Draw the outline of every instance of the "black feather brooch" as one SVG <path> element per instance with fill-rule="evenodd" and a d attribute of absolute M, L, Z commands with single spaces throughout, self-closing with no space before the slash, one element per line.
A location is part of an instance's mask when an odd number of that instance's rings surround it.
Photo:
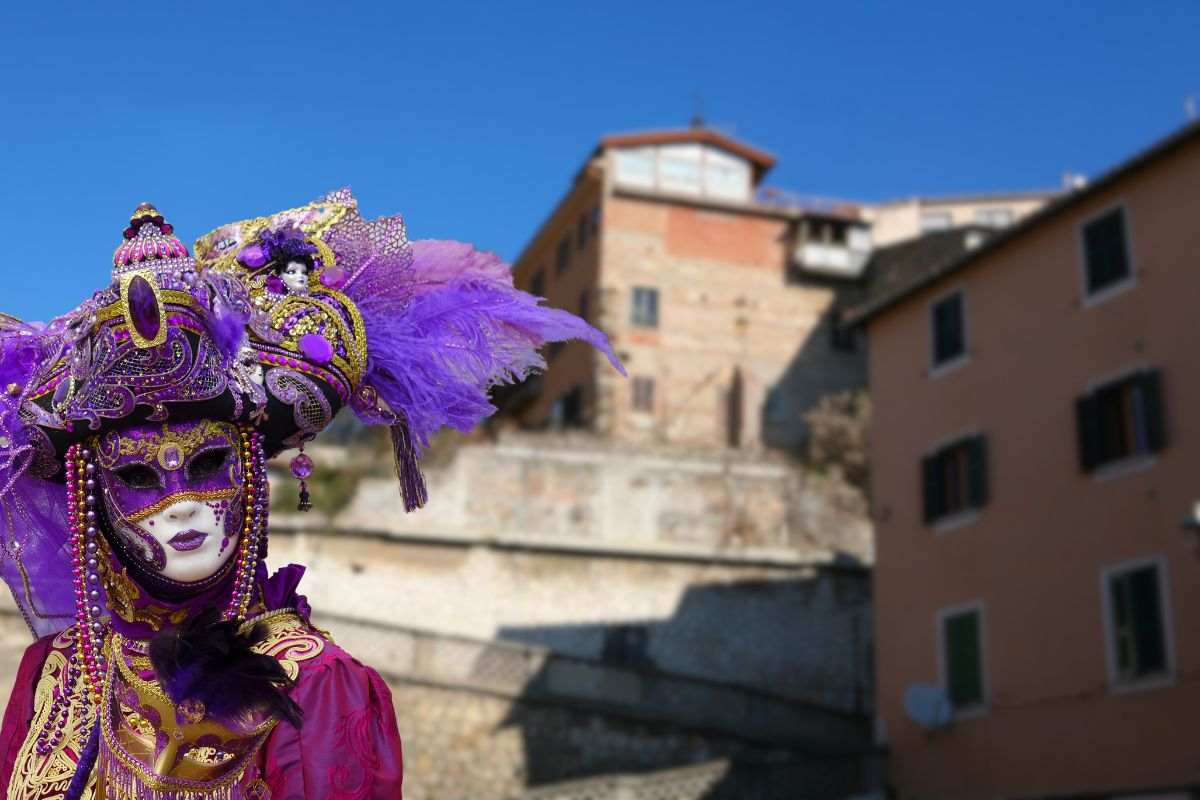
<path fill-rule="evenodd" d="M 302 722 L 302 711 L 286 692 L 295 684 L 275 658 L 254 652 L 252 646 L 267 637 L 267 626 L 261 623 L 241 632 L 241 621 L 221 620 L 216 608 L 208 608 L 177 627 L 160 633 L 150 643 L 149 656 L 158 680 L 169 697 L 192 722 L 207 716 L 226 724 L 247 722 L 254 712 L 264 713 L 288 722 L 299 730 Z"/>

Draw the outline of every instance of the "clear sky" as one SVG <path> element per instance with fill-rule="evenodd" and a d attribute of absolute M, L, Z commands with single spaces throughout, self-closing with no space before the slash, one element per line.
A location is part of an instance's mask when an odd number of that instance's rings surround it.
<path fill-rule="evenodd" d="M 951 192 L 1055 187 L 1064 169 L 1095 174 L 1184 123 L 1184 97 L 1200 93 L 1200 5 L 1194 2 L 950 3 L 481 2 L 159 3 L 5 3 L 0 13 L 0 226 L 3 245 L 0 309 L 33 320 L 63 312 L 108 280 L 109 258 L 136 203 L 155 202 L 187 242 L 217 224 L 297 205 L 342 184 L 354 187 L 365 214 L 404 213 L 413 238 L 461 238 L 513 258 L 554 204 L 599 136 L 608 132 L 687 125 L 698 92 L 709 122 L 776 154 L 780 161 L 766 183 L 801 192 L 864 199 Z"/>

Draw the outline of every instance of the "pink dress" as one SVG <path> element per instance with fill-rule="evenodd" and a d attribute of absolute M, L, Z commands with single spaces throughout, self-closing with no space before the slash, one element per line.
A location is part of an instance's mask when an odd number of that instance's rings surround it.
<path fill-rule="evenodd" d="M 299 732 L 285 723 L 276 726 L 263 744 L 250 771 L 270 789 L 269 800 L 399 800 L 402 796 L 403 768 L 400 739 L 390 691 L 380 676 L 327 639 L 318 655 L 297 662 L 301 671 L 290 694 L 304 711 L 304 723 Z M 19 753 L 29 734 L 34 711 L 34 691 L 55 636 L 44 637 L 26 648 L 0 731 L 0 786 L 8 786 Z"/>

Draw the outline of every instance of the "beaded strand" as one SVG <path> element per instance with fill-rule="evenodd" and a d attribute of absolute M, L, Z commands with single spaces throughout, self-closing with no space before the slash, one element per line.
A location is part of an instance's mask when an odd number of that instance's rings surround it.
<path fill-rule="evenodd" d="M 104 625 L 101 619 L 99 561 L 97 538 L 96 488 L 95 466 L 91 461 L 91 451 L 80 444 L 74 444 L 68 450 L 66 459 L 67 473 L 67 505 L 70 528 L 70 542 L 73 552 L 73 577 L 78 641 L 76 655 L 86 680 L 88 692 L 94 704 L 100 703 L 105 660 L 103 649 Z"/>
<path fill-rule="evenodd" d="M 253 582 L 261 541 L 265 535 L 264 527 L 267 492 L 265 460 L 262 443 L 262 433 L 244 428 L 241 431 L 244 498 L 244 509 L 242 529 L 238 550 L 234 587 L 224 619 L 245 618 L 253 593 Z"/>

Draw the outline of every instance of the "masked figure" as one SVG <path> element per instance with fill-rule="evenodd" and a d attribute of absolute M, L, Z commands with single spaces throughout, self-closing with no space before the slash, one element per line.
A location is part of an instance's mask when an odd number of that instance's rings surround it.
<path fill-rule="evenodd" d="M 288 448 L 302 448 L 290 462 L 306 508 L 312 461 L 301 450 L 344 407 L 390 431 L 403 508 L 414 511 L 427 499 L 418 461 L 432 434 L 445 425 L 467 431 L 492 411 L 488 389 L 545 367 L 537 349 L 547 342 L 579 337 L 602 349 L 620 370 L 604 336 L 582 321 L 513 288 L 507 264 L 458 242 L 408 242 L 400 217 L 363 220 L 351 195 L 343 190 L 300 208 L 224 226 L 196 241 L 194 260 L 155 208 L 139 206 L 115 254 L 111 282 L 70 313 L 42 326 L 0 316 L 0 571 L 36 639 L 22 660 L 0 734 L 0 780 L 10 800 L 112 800 L 401 798 L 401 745 L 388 687 L 373 670 L 358 663 L 309 622 L 310 608 L 297 588 L 304 567 L 292 564 L 267 577 L 267 459 Z"/>

